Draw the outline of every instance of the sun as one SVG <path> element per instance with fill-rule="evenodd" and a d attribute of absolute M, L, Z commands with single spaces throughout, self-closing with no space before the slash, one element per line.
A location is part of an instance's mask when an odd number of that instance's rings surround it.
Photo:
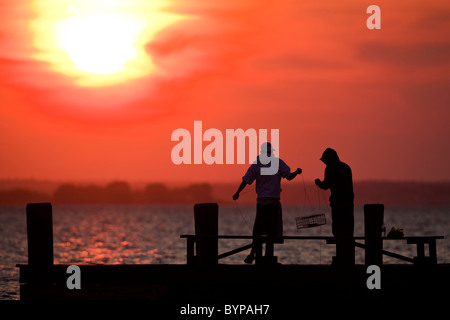
<path fill-rule="evenodd" d="M 103 14 L 99 13 L 81 17 L 75 16 L 62 21 L 57 27 L 57 46 L 66 52 L 76 67 L 80 70 L 95 74 L 111 74 L 124 71 L 126 63 L 134 60 L 139 57 L 139 49 L 137 41 L 138 36 L 145 28 L 145 24 L 141 21 L 139 21 L 125 15 L 113 14 Z"/>
<path fill-rule="evenodd" d="M 34 45 L 37 51 L 33 57 L 50 63 L 52 69 L 73 78 L 80 86 L 98 86 L 111 85 L 146 76 L 157 71 L 156 67 L 144 47 L 154 38 L 155 34 L 184 17 L 164 11 L 169 5 L 168 1 L 110 0 L 72 0 L 68 1 L 50 0 L 35 1 L 34 6 L 37 16 L 31 24 L 34 36 Z"/>

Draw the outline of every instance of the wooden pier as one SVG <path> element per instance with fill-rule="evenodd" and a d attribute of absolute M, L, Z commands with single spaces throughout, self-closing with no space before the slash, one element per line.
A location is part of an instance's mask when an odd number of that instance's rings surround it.
<path fill-rule="evenodd" d="M 370 259 L 379 260 L 384 254 L 412 263 L 400 265 L 387 265 L 379 264 L 381 289 L 370 289 L 367 284 L 370 275 L 367 268 L 370 264 L 360 265 L 289 265 L 277 264 L 275 256 L 262 256 L 262 245 L 274 247 L 285 241 L 319 240 L 335 245 L 341 239 L 333 237 L 283 237 L 279 239 L 271 239 L 264 237 L 217 235 L 217 205 L 211 204 L 196 206 L 196 235 L 181 235 L 187 242 L 187 263 L 178 265 L 80 265 L 80 289 L 72 289 L 67 286 L 69 265 L 55 265 L 53 261 L 51 204 L 29 204 L 27 208 L 28 234 L 28 265 L 19 264 L 20 274 L 20 299 L 25 301 L 50 300 L 137 300 L 194 302 L 209 301 L 238 301 L 242 303 L 279 301 L 296 303 L 310 301 L 330 300 L 387 302 L 401 299 L 423 303 L 443 300 L 450 285 L 450 264 L 437 264 L 436 240 L 444 237 L 406 237 L 394 240 L 417 246 L 417 257 L 405 257 L 382 249 L 383 241 L 395 241 L 384 238 L 373 242 L 380 245 L 367 245 L 367 237 L 354 237 L 352 241 L 356 247 L 363 248 Z M 258 246 L 258 259 L 255 265 L 240 265 L 218 264 L 219 259 L 248 249 L 253 245 Z M 218 252 L 218 241 L 222 239 L 247 239 L 254 243 L 223 253 Z M 425 255 L 425 244 L 429 247 L 429 254 Z M 208 216 L 203 221 L 201 216 Z"/>
<path fill-rule="evenodd" d="M 237 265 L 193 266 L 181 265 L 80 265 L 81 275 L 81 289 L 67 289 L 66 282 L 69 275 L 66 272 L 68 265 L 56 265 L 44 267 L 25 265 L 18 265 L 20 269 L 20 300 L 137 300 L 198 302 L 205 301 L 239 301 L 243 303 L 252 301 L 261 303 L 265 301 L 318 301 L 325 299 L 376 301 L 394 301 L 403 300 L 423 302 L 433 300 L 440 301 L 450 285 L 450 265 L 423 266 L 407 265 L 381 265 L 381 290 L 368 289 L 366 283 L 369 276 L 366 265 L 358 265 L 351 267 L 340 267 L 328 265 L 277 265 L 273 266 Z"/>

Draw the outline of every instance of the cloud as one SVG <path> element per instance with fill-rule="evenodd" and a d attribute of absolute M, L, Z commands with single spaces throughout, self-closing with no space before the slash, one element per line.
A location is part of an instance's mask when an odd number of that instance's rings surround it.
<path fill-rule="evenodd" d="M 316 71 L 314 72 L 320 71 L 353 68 L 354 63 L 333 57 L 328 56 L 322 57 L 315 55 L 308 56 L 303 53 L 298 53 L 294 52 L 292 53 L 280 54 L 280 55 L 260 60 L 256 62 L 256 65 L 262 69 L 275 70 L 280 69 L 286 72 Z"/>
<path fill-rule="evenodd" d="M 383 65 L 405 67 L 424 68 L 431 67 L 450 66 L 450 62 L 449 58 L 450 54 L 450 43 L 415 43 L 411 44 L 399 43 L 368 43 L 370 42 L 361 44 L 357 48 L 358 54 L 360 58 L 366 61 Z"/>

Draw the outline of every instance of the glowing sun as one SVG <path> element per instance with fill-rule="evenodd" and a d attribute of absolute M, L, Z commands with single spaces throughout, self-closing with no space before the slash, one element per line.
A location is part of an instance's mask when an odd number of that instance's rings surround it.
<path fill-rule="evenodd" d="M 163 11 L 169 3 L 165 0 L 153 1 L 125 0 L 79 0 L 63 1 L 53 0 L 39 0 L 34 3 L 37 18 L 32 22 L 31 27 L 34 33 L 34 46 L 38 49 L 35 57 L 50 63 L 52 68 L 56 71 L 75 78 L 78 84 L 84 86 L 95 86 L 110 85 L 145 76 L 157 70 L 151 59 L 144 47 L 151 41 L 155 34 L 184 17 Z"/>
<path fill-rule="evenodd" d="M 78 69 L 95 74 L 109 74 L 124 71 L 126 63 L 138 57 L 139 50 L 137 46 L 137 38 L 144 29 L 145 25 L 139 21 L 134 20 L 130 17 L 111 14 L 92 14 L 92 15 L 80 17 L 72 17 L 65 20 L 58 26 L 57 35 L 57 46 L 67 52 L 70 58 Z"/>

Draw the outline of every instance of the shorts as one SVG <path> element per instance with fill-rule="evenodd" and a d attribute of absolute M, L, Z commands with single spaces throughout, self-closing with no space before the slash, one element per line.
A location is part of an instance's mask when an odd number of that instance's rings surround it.
<path fill-rule="evenodd" d="M 275 238 L 283 236 L 282 208 L 279 199 L 273 202 L 268 204 L 257 204 L 256 216 L 253 231 L 253 236 L 266 235 L 271 236 Z"/>

